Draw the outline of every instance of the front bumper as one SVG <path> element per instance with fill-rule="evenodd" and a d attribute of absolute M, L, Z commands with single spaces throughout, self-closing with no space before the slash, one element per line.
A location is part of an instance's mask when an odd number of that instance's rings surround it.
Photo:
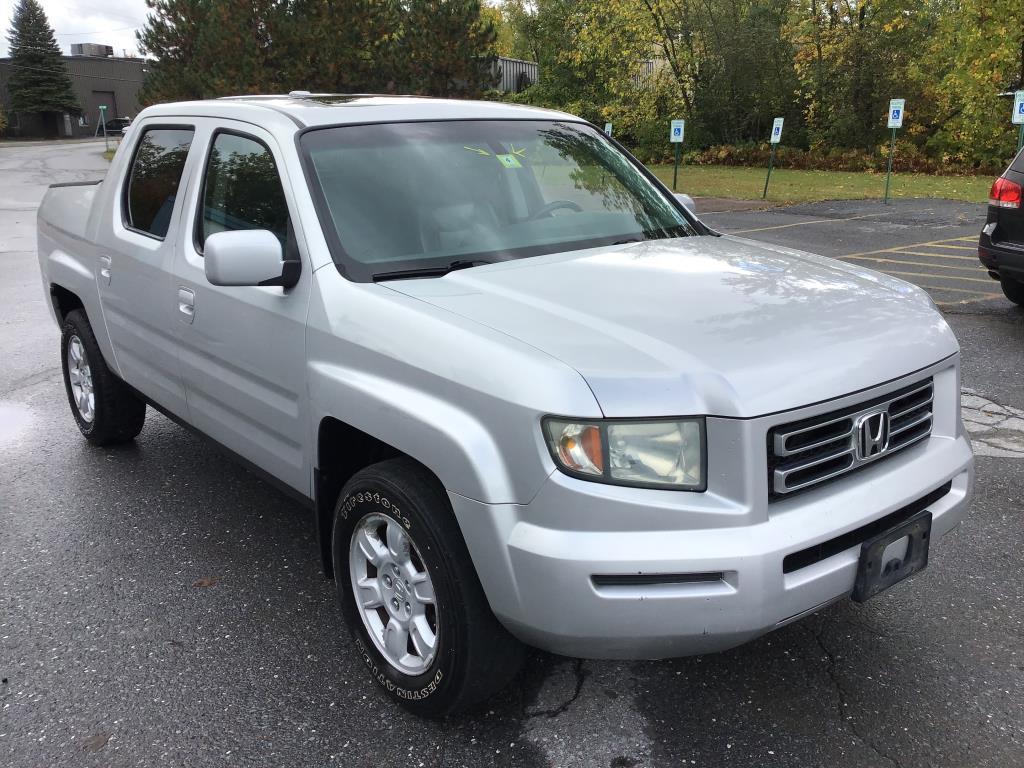
<path fill-rule="evenodd" d="M 935 372 L 936 400 L 932 437 L 889 458 L 796 496 L 768 504 L 764 468 L 764 438 L 771 419 L 709 420 L 710 488 L 704 494 L 613 487 L 584 482 L 555 472 L 528 505 L 488 505 L 450 493 L 452 503 L 493 611 L 510 631 L 525 642 L 556 653 L 591 658 L 660 658 L 725 650 L 799 618 L 853 591 L 860 544 L 785 574 L 782 561 L 788 555 L 825 542 L 907 506 L 950 482 L 949 492 L 927 507 L 933 514 L 933 541 L 953 528 L 967 513 L 973 486 L 973 455 L 959 421 L 959 385 L 956 365 L 948 362 L 945 370 Z M 716 471 L 715 456 L 733 456 L 732 468 Z M 742 460 L 737 443 L 752 447 Z M 643 584 L 627 577 L 644 576 Z M 783 413 L 775 421 L 793 418 Z M 703 580 L 678 578 L 688 574 Z"/>

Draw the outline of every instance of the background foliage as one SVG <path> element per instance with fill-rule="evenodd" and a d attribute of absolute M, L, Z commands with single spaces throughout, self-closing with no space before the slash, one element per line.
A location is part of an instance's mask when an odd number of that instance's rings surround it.
<path fill-rule="evenodd" d="M 79 107 L 61 57 L 61 51 L 43 10 L 37 0 L 20 0 L 15 7 L 8 39 L 10 43 L 11 71 L 7 85 L 11 97 L 10 108 L 12 112 L 40 113 L 79 112 Z"/>
<path fill-rule="evenodd" d="M 143 29 L 137 34 L 141 53 L 155 59 L 142 91 L 143 103 L 261 92 L 268 93 L 307 90 L 315 92 L 398 92 L 438 95 L 475 96 L 493 85 L 490 68 L 496 36 L 494 23 L 501 15 L 482 15 L 480 0 L 145 0 L 151 12 Z"/>
<path fill-rule="evenodd" d="M 886 110 L 889 98 L 906 98 L 907 115 L 896 160 L 927 171 L 990 171 L 1005 165 L 1015 149 L 1016 134 L 1010 123 L 1011 98 L 999 94 L 1024 87 L 1024 1 L 1011 0 L 507 0 L 498 7 L 497 49 L 501 54 L 540 61 L 542 81 L 513 99 L 571 110 L 599 124 L 612 120 L 616 135 L 645 161 L 668 158 L 667 121 L 674 117 L 687 118 L 686 149 L 701 150 L 695 160 L 719 155 L 721 161 L 760 157 L 774 116 L 785 116 L 784 145 L 799 151 L 787 151 L 782 163 L 795 167 L 878 168 L 887 150 Z"/>

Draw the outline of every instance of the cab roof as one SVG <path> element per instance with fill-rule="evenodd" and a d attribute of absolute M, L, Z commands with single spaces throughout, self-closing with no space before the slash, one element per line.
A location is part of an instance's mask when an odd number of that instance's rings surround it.
<path fill-rule="evenodd" d="M 299 128 L 360 123 L 414 121 L 422 120 L 503 119 L 571 120 L 581 122 L 580 118 L 558 111 L 498 102 L 446 99 L 425 97 L 365 94 L 307 94 L 303 92 L 284 95 L 253 95 L 225 97 L 217 99 L 162 104 L 145 109 L 145 116 L 204 116 L 243 119 L 258 123 L 271 117 L 272 112 L 286 117 Z"/>

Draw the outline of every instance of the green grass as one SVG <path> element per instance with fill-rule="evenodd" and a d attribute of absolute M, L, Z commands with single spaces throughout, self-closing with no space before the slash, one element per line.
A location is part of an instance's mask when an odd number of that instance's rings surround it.
<path fill-rule="evenodd" d="M 772 172 L 767 201 L 791 203 L 838 199 L 883 198 L 886 174 L 861 172 L 811 171 L 777 169 Z M 679 170 L 678 191 L 701 197 L 705 196 L 740 199 L 761 199 L 767 168 L 720 166 L 683 166 Z M 893 173 L 890 197 L 927 198 L 940 198 L 985 203 L 993 179 L 985 176 L 939 176 L 920 174 L 899 174 Z M 650 168 L 663 181 L 671 187 L 673 171 L 672 165 L 657 165 Z"/>
<path fill-rule="evenodd" d="M 116 149 L 108 149 L 103 152 L 103 157 L 109 161 L 113 159 Z"/>

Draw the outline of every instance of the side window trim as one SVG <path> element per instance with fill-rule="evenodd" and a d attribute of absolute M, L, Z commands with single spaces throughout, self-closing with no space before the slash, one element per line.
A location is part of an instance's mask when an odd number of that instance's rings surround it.
<path fill-rule="evenodd" d="M 251 141 L 260 145 L 267 151 L 274 164 L 275 172 L 282 189 L 282 195 L 288 207 L 287 195 L 284 190 L 284 181 L 282 177 L 277 159 L 267 142 L 252 134 L 241 130 L 223 127 L 215 127 L 210 135 L 205 157 L 201 168 L 202 176 L 196 200 L 192 233 L 192 244 L 197 255 L 203 257 L 202 227 L 205 205 L 209 166 L 213 151 L 218 137 L 222 135 L 231 135 Z M 300 260 L 297 251 L 293 253 L 285 253 L 285 260 Z M 288 229 L 293 230 L 291 210 L 289 207 L 288 212 Z M 289 238 L 289 243 L 293 243 L 295 238 Z"/>
<path fill-rule="evenodd" d="M 127 166 L 127 171 L 122 180 L 122 186 L 120 192 L 120 216 L 122 227 L 126 230 L 159 242 L 166 241 L 166 235 L 161 237 L 131 225 L 128 214 L 131 183 L 137 157 L 147 133 L 153 130 L 170 130 L 191 131 L 193 135 L 193 141 L 196 134 L 196 126 L 190 124 L 168 123 L 151 123 L 137 129 L 137 138 L 132 148 L 132 154 Z M 182 168 L 182 174 L 179 180 L 179 190 L 175 202 L 175 209 L 180 205 L 179 201 L 184 198 L 180 193 L 180 182 L 187 178 L 188 160 L 192 155 L 191 142 L 189 150 Z M 169 227 L 168 232 L 173 230 Z"/>

